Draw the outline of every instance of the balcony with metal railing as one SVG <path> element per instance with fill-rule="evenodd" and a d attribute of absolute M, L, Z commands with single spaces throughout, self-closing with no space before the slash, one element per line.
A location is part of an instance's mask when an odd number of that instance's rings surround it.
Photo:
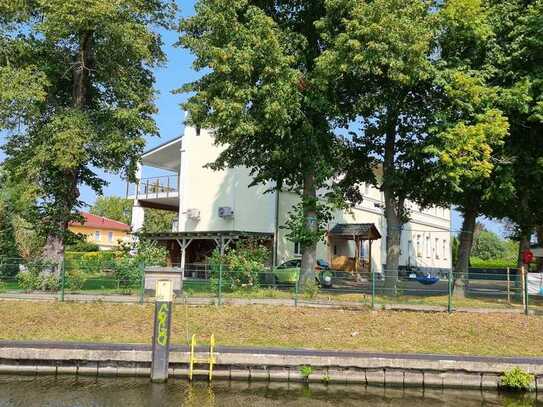
<path fill-rule="evenodd" d="M 166 209 L 175 210 L 178 208 L 179 196 L 179 179 L 178 175 L 165 175 L 146 178 L 143 178 L 134 184 L 129 184 L 128 189 L 128 198 L 131 199 L 138 200 L 142 206 L 155 207 L 161 209 Z"/>

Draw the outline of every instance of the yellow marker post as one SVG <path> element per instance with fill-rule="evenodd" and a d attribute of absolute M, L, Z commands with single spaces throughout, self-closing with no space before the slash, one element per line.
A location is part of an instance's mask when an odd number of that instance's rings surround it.
<path fill-rule="evenodd" d="M 156 294 L 152 351 L 151 380 L 154 382 L 162 382 L 166 381 L 168 377 L 169 357 L 169 350 L 171 323 L 173 292 L 171 280 L 159 280 L 156 284 Z"/>

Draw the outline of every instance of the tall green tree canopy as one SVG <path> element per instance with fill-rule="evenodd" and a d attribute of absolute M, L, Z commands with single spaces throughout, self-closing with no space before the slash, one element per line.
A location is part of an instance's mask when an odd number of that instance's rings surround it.
<path fill-rule="evenodd" d="M 354 187 L 353 197 L 360 199 L 358 185 L 367 176 L 363 163 L 375 158 L 382 166 L 382 175 L 374 180 L 384 193 L 385 215 L 387 221 L 386 266 L 387 287 L 394 290 L 400 255 L 400 238 L 403 224 L 410 218 L 406 200 L 415 201 L 422 206 L 447 205 L 455 201 L 445 191 L 463 192 L 463 187 L 476 180 L 489 178 L 493 168 L 493 147 L 500 144 L 507 131 L 507 121 L 499 109 L 495 109 L 496 90 L 487 85 L 484 46 L 492 34 L 482 3 L 476 0 L 420 1 L 381 0 L 356 2 L 338 0 L 327 2 L 329 13 L 321 24 L 326 33 L 325 40 L 331 43 L 319 61 L 323 73 L 330 72 L 329 66 L 334 66 L 335 91 L 338 96 L 337 115 L 360 131 L 353 132 L 351 147 L 351 165 L 344 178 L 347 188 Z"/>
<path fill-rule="evenodd" d="M 130 177 L 134 174 L 138 158 L 144 146 L 144 136 L 157 134 L 157 129 L 152 116 L 155 112 L 153 67 L 165 61 L 160 36 L 153 28 L 171 26 L 176 4 L 171 0 L 127 1 L 98 0 L 33 0 L 24 2 L 1 1 L 0 9 L 0 128 L 10 130 L 8 141 L 4 148 L 7 156 L 5 165 L 11 176 L 30 190 L 35 198 L 33 223 L 47 239 L 45 254 L 56 261 L 62 257 L 68 222 L 77 216 L 74 210 L 82 205 L 79 196 L 79 187 L 86 184 L 99 194 L 106 183 L 96 172 L 96 168 Z"/>
<path fill-rule="evenodd" d="M 306 1 L 296 0 L 287 2 L 275 0 L 201 0 L 196 3 L 196 15 L 182 21 L 180 45 L 195 53 L 194 67 L 204 72 L 200 79 L 185 86 L 182 90 L 193 93 L 183 107 L 190 112 L 189 121 L 197 126 L 213 129 L 217 144 L 226 148 L 212 167 L 217 169 L 242 165 L 251 168 L 256 183 L 274 182 L 276 188 L 289 188 L 301 192 L 303 217 L 307 236 L 316 236 L 318 228 L 317 190 L 328 182 L 335 174 L 335 165 L 341 145 L 330 124 L 331 95 L 318 83 L 322 80 L 315 70 L 318 58 L 323 52 L 323 44 L 316 24 L 325 14 L 325 0 Z M 304 239 L 301 280 L 303 284 L 314 281 L 313 270 L 316 259 L 316 239 Z"/>

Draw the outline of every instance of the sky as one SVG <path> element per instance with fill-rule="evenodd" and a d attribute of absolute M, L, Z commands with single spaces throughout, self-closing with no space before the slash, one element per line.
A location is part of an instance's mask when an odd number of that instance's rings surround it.
<path fill-rule="evenodd" d="M 181 94 L 173 94 L 172 91 L 180 87 L 185 83 L 197 79 L 199 75 L 192 67 L 193 57 L 188 51 L 174 46 L 178 39 L 179 34 L 176 32 L 160 31 L 164 44 L 164 50 L 168 58 L 167 63 L 163 66 L 155 69 L 156 85 L 158 92 L 156 101 L 158 112 L 155 116 L 161 137 L 147 137 L 146 142 L 146 149 L 152 148 L 160 144 L 183 134 L 185 114 L 182 110 L 180 105 L 188 96 Z M 104 196 L 124 196 L 126 191 L 126 184 L 120 177 L 114 174 L 104 174 L 99 171 L 110 184 L 104 189 Z M 181 16 L 185 17 L 193 14 L 195 0 L 178 0 Z M 96 198 L 95 194 L 89 187 L 81 187 L 81 199 L 88 204 L 92 204 Z M 485 224 L 487 228 L 501 235 L 505 234 L 501 224 L 485 219 L 478 220 Z M 453 211 L 452 220 L 452 228 L 454 232 L 460 230 L 462 220 L 461 216 L 457 211 Z M 144 169 L 144 175 L 156 175 L 148 169 Z M 0 162 L 4 159 L 0 150 Z M 0 137 L 0 144 L 4 140 Z"/>

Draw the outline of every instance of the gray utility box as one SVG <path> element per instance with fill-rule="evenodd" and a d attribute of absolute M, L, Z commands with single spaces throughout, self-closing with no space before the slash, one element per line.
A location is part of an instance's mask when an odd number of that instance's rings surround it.
<path fill-rule="evenodd" d="M 156 282 L 159 280 L 169 280 L 172 282 L 173 292 L 177 295 L 181 295 L 183 286 L 182 272 L 181 268 L 177 267 L 165 267 L 155 266 L 153 267 L 146 267 L 144 273 L 145 273 L 144 282 L 145 294 L 150 294 L 154 296 L 156 288 Z"/>

